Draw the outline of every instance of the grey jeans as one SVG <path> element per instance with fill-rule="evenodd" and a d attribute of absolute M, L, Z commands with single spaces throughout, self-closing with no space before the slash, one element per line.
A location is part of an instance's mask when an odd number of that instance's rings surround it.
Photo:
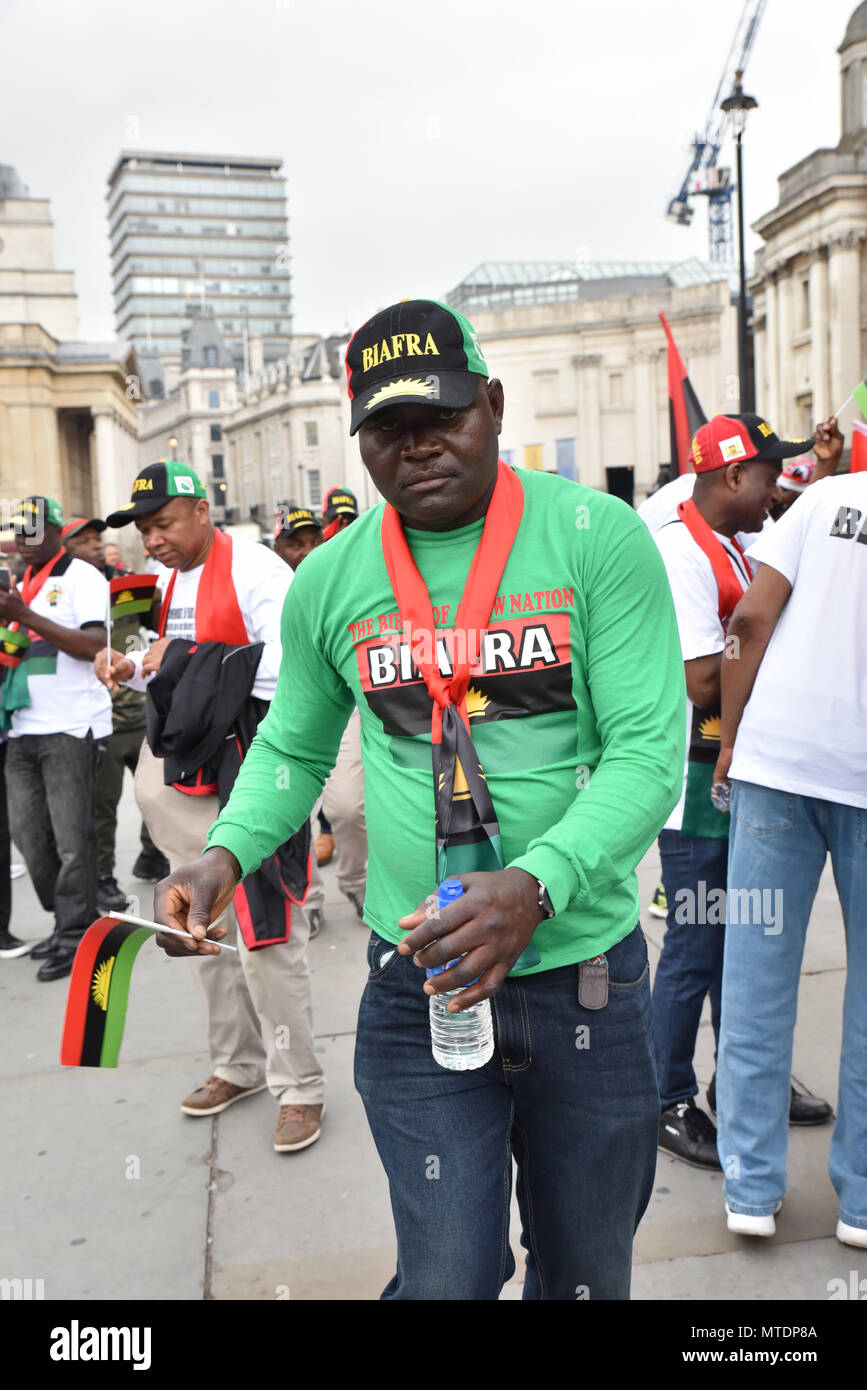
<path fill-rule="evenodd" d="M 93 816 L 97 747 L 90 733 L 83 739 L 62 733 L 43 735 L 26 735 L 8 740 L 6 759 L 6 782 L 11 836 L 20 848 L 43 909 L 54 912 L 59 949 L 75 949 L 84 932 L 98 916 L 96 898 L 97 866 Z"/>

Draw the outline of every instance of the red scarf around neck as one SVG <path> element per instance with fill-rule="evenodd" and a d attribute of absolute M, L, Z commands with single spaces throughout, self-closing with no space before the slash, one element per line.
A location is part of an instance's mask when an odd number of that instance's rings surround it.
<path fill-rule="evenodd" d="M 232 578 L 232 540 L 219 529 L 215 529 L 212 543 L 206 557 L 196 596 L 195 613 L 195 636 L 197 642 L 217 641 L 236 646 L 246 646 L 249 640 Z M 160 638 L 164 635 L 177 573 L 176 569 L 172 574 L 161 608 L 158 631 Z"/>
<path fill-rule="evenodd" d="M 442 676 L 437 663 L 434 616 L 428 590 L 410 551 L 400 515 L 389 503 L 385 506 L 381 528 L 381 539 L 385 563 L 400 613 L 403 632 L 410 637 L 410 650 L 433 701 L 432 722 L 432 743 L 440 742 L 444 707 L 455 704 L 466 727 L 470 728 L 465 701 L 470 675 L 471 632 L 480 635 L 487 629 L 496 594 L 522 517 L 525 493 L 514 471 L 499 460 L 496 483 L 486 515 L 483 532 L 468 574 L 456 619 L 452 677 Z M 433 659 L 429 662 L 421 661 L 411 636 L 418 633 Z"/>
<path fill-rule="evenodd" d="M 731 558 L 709 524 L 701 514 L 693 499 L 689 498 L 678 506 L 678 516 L 711 563 L 718 588 L 718 612 L 721 623 L 727 629 L 729 619 L 743 595 L 744 590 L 732 567 Z M 731 537 L 731 544 L 742 558 L 746 575 L 751 572 L 743 550 L 736 538 Z"/>

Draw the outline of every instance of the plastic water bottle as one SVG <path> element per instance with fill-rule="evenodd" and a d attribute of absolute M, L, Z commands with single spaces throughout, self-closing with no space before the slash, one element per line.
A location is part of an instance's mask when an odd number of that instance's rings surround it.
<path fill-rule="evenodd" d="M 493 1029 L 490 1001 L 486 999 L 466 1010 L 453 1014 L 448 1012 L 448 1003 L 463 991 L 455 990 L 448 993 L 431 996 L 429 1009 L 433 1056 L 438 1064 L 449 1070 L 464 1071 L 479 1068 L 489 1061 L 494 1051 Z M 440 910 L 463 895 L 464 890 L 457 879 L 452 878 L 444 881 L 438 888 L 436 898 L 436 911 Z M 438 975 L 456 963 L 459 957 L 445 965 L 426 970 L 427 978 Z"/>

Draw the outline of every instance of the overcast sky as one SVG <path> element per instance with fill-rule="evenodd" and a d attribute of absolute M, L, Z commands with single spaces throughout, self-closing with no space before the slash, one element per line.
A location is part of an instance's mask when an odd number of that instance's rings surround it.
<path fill-rule="evenodd" d="M 75 271 L 83 339 L 114 337 L 105 201 L 106 178 L 121 148 L 281 156 L 287 174 L 296 329 L 327 334 L 357 324 L 377 308 L 402 296 L 443 295 L 483 260 L 571 259 L 579 246 L 594 259 L 660 259 L 707 255 L 707 218 L 703 202 L 689 231 L 666 221 L 664 211 L 687 167 L 690 136 L 705 120 L 742 7 L 740 0 L 363 0 L 146 0 L 0 0 L 0 163 L 14 164 L 33 195 L 52 199 L 57 267 Z M 819 146 L 836 144 L 839 134 L 838 48 L 854 5 L 851 0 L 769 0 L 744 85 L 760 102 L 745 135 L 747 219 L 754 220 L 776 203 L 778 174 Z"/>

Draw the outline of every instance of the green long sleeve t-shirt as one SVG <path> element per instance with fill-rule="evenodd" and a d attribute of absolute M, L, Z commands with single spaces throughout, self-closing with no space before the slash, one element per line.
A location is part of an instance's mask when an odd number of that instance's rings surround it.
<path fill-rule="evenodd" d="M 542 960 L 526 975 L 581 961 L 606 951 L 635 927 L 639 912 L 636 867 L 680 795 L 684 752 L 684 674 L 674 610 L 664 566 L 648 530 L 624 502 L 556 476 L 519 470 L 525 497 L 522 521 L 505 568 L 467 696 L 471 730 L 499 820 L 506 866 L 523 868 L 546 883 L 555 911 L 533 934 Z M 335 762 L 341 735 L 354 705 L 360 709 L 369 855 L 365 920 L 381 937 L 397 944 L 404 935 L 396 923 L 435 888 L 435 827 L 431 745 L 431 700 L 400 639 L 402 628 L 381 550 L 381 504 L 305 559 L 288 593 L 282 619 L 282 662 L 277 690 L 207 844 L 231 850 L 246 875 L 302 825 Z M 438 629 L 453 627 L 462 591 L 484 525 L 482 521 L 448 532 L 406 531 L 411 551 L 428 588 Z"/>

